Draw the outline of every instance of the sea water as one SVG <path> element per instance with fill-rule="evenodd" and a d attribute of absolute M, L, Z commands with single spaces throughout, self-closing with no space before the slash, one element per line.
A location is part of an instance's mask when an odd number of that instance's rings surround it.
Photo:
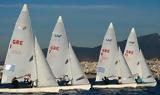
<path fill-rule="evenodd" d="M 144 88 L 128 88 L 112 89 L 91 89 L 88 91 L 76 90 L 60 91 L 60 93 L 59 94 L 51 93 L 30 93 L 24 94 L 8 93 L 0 93 L 0 95 L 160 95 L 160 82 L 159 80 L 156 87 Z"/>

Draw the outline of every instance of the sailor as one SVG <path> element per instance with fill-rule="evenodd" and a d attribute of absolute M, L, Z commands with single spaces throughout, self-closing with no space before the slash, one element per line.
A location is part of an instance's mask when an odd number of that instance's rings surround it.
<path fill-rule="evenodd" d="M 28 76 L 24 76 L 24 82 L 27 83 L 29 82 L 29 80 Z"/>
<path fill-rule="evenodd" d="M 67 86 L 70 80 L 68 75 L 65 75 L 63 79 L 64 79 L 64 85 L 66 85 Z"/>
<path fill-rule="evenodd" d="M 14 88 L 19 88 L 19 82 L 15 76 L 12 80 L 12 84 Z"/>
<path fill-rule="evenodd" d="M 122 84 L 122 77 L 119 76 L 118 79 L 118 84 Z"/>
<path fill-rule="evenodd" d="M 37 87 L 38 85 L 38 79 L 34 80 L 36 81 L 32 81 L 31 86 L 32 87 Z"/>
<path fill-rule="evenodd" d="M 105 76 L 106 77 L 102 78 L 102 80 L 105 84 L 109 84 L 109 79 Z"/>
<path fill-rule="evenodd" d="M 31 75 L 29 74 L 28 74 L 24 76 L 24 83 L 27 83 L 29 87 L 32 87 L 33 85 L 33 83 L 31 79 Z"/>
<path fill-rule="evenodd" d="M 134 80 L 138 83 L 142 83 L 142 78 L 141 80 L 140 76 L 136 76 L 138 77 Z"/>
<path fill-rule="evenodd" d="M 58 85 L 62 86 L 60 85 L 62 85 L 62 80 L 64 80 L 60 77 L 61 78 L 57 78 Z"/>

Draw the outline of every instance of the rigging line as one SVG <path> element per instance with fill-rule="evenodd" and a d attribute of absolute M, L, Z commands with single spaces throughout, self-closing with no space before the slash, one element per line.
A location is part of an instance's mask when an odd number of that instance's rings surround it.
<path fill-rule="evenodd" d="M 36 77 L 37 79 L 35 80 L 36 84 L 36 86 L 38 86 L 38 70 L 37 63 L 37 59 L 35 53 L 36 55 L 35 50 L 36 52 L 35 47 L 35 38 L 34 40 L 34 52 L 33 56 L 34 54 L 36 65 L 35 63 L 36 71 Z"/>

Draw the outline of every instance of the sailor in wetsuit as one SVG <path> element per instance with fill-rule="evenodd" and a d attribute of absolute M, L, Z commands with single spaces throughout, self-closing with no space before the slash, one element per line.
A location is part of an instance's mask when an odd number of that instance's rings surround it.
<path fill-rule="evenodd" d="M 64 85 L 66 85 L 67 86 L 70 80 L 68 76 L 69 75 L 65 75 L 63 79 L 64 79 Z"/>
<path fill-rule="evenodd" d="M 109 83 L 110 80 L 105 76 L 106 77 L 102 78 L 102 80 L 105 84 L 109 84 L 110 82 Z"/>
<path fill-rule="evenodd" d="M 141 78 L 139 77 L 141 76 L 136 76 L 138 77 L 134 80 L 138 83 L 142 83 L 143 82 Z"/>
<path fill-rule="evenodd" d="M 63 78 L 59 78 L 58 83 L 60 86 L 65 86 L 70 85 L 68 84 L 70 80 L 68 76 L 69 75 L 64 75 Z"/>
<path fill-rule="evenodd" d="M 28 87 L 33 87 L 33 83 L 31 79 L 31 75 L 29 74 L 27 75 L 25 75 L 24 78 L 24 83 L 28 84 Z"/>
<path fill-rule="evenodd" d="M 12 84 L 14 88 L 19 88 L 19 82 L 15 76 L 12 80 Z"/>
<path fill-rule="evenodd" d="M 118 79 L 118 84 L 122 84 L 122 77 L 119 76 Z"/>

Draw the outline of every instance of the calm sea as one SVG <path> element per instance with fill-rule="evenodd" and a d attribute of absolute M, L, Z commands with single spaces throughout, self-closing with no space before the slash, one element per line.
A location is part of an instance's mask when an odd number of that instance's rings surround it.
<path fill-rule="evenodd" d="M 69 91 L 62 91 L 58 94 L 50 93 L 39 93 L 25 94 L 26 95 L 160 95 L 160 81 L 158 81 L 158 83 L 156 87 L 150 88 L 130 88 L 114 89 L 91 89 L 88 91 L 73 90 Z M 0 95 L 18 95 L 15 93 L 0 93 Z M 22 94 L 17 94 L 20 95 L 24 95 Z"/>

